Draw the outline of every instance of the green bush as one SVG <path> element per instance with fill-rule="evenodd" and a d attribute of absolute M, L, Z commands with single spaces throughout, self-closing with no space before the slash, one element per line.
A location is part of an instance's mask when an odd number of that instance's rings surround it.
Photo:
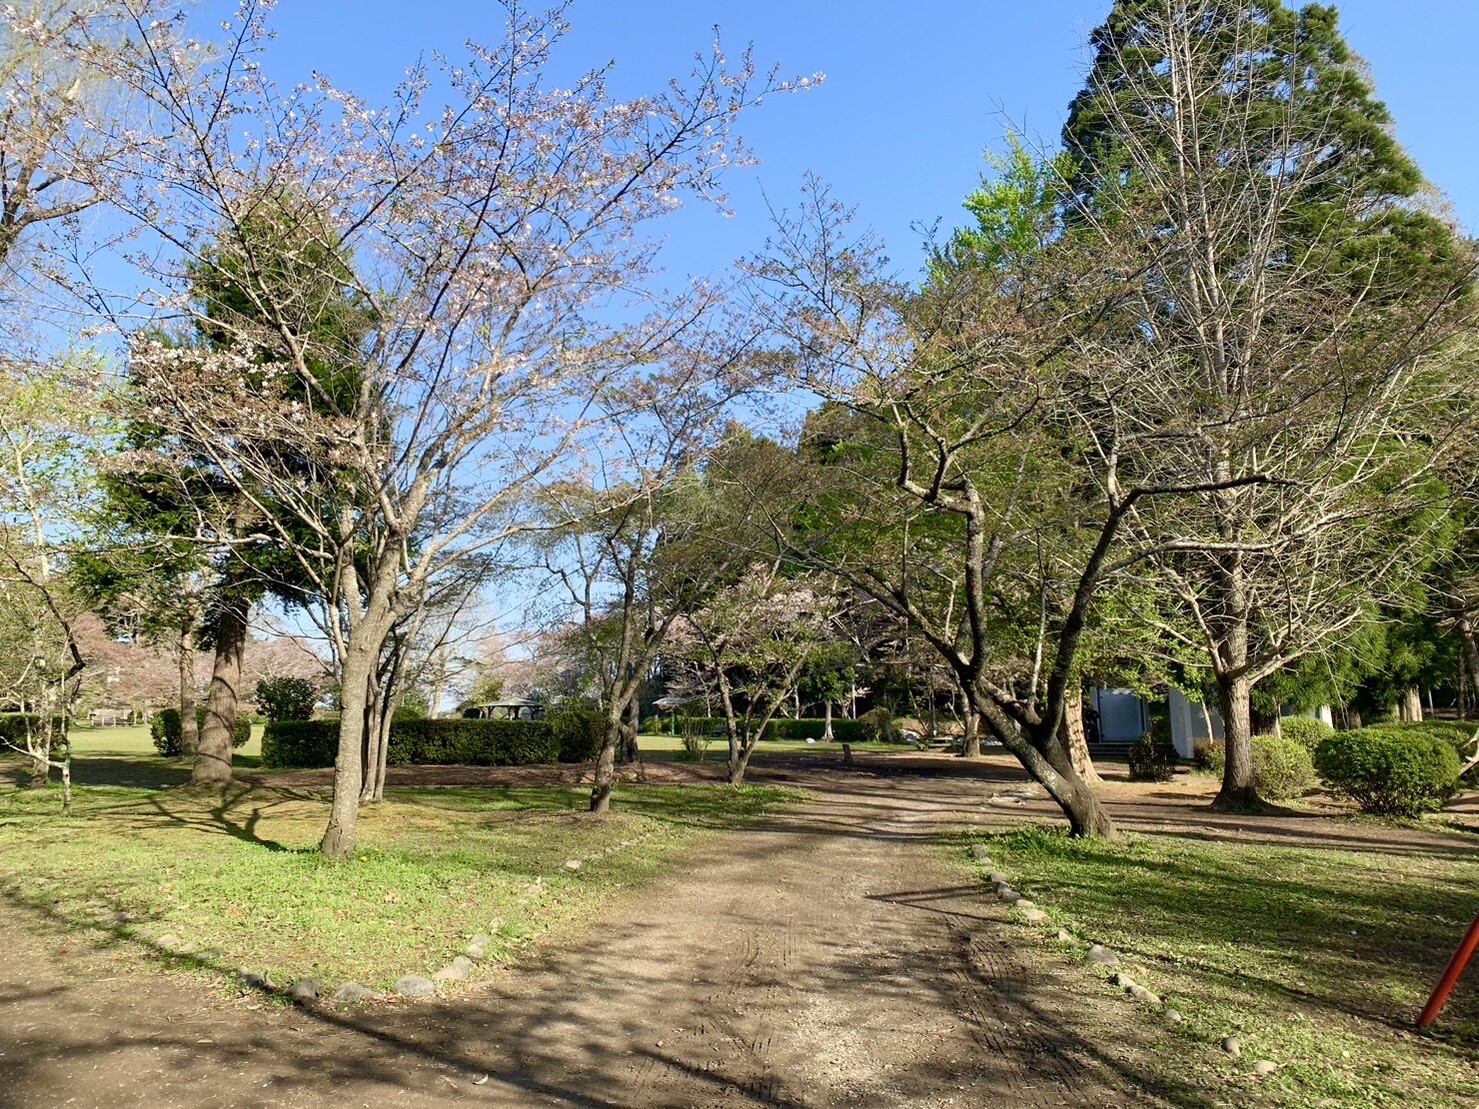
<path fill-rule="evenodd" d="M 1222 740 L 1206 739 L 1194 742 L 1193 762 L 1198 769 L 1211 772 L 1221 777 L 1225 768 L 1225 744 Z"/>
<path fill-rule="evenodd" d="M 560 754 L 560 741 L 549 721 L 488 720 L 484 719 L 428 719 L 416 721 L 397 721 L 392 724 L 387 760 L 390 765 L 437 765 L 441 764 L 499 766 L 549 764 L 557 762 Z"/>
<path fill-rule="evenodd" d="M 860 715 L 856 721 L 865 740 L 876 742 L 894 741 L 893 715 L 886 707 L 878 706 Z"/>
<path fill-rule="evenodd" d="M 1300 740 L 1292 737 L 1254 736 L 1251 740 L 1251 752 L 1255 787 L 1260 796 L 1270 800 L 1287 800 L 1300 797 L 1314 787 L 1317 781 L 1311 753 Z"/>
<path fill-rule="evenodd" d="M 1355 801 L 1365 812 L 1381 815 L 1412 817 L 1438 809 L 1456 791 L 1461 765 L 1455 746 L 1443 738 L 1412 729 L 1380 726 L 1336 734 L 1319 745 L 1314 760 L 1318 771 L 1332 791 Z"/>
<path fill-rule="evenodd" d="M 1307 716 L 1291 716 L 1280 719 L 1280 731 L 1283 737 L 1298 742 L 1312 755 L 1321 743 L 1335 734 L 1335 729 L 1321 720 Z"/>
<path fill-rule="evenodd" d="M 558 761 L 565 763 L 580 763 L 594 759 L 599 755 L 605 736 L 605 715 L 594 710 L 579 708 L 555 708 L 547 714 L 545 721 L 552 732 L 558 745 Z"/>
<path fill-rule="evenodd" d="M 777 718 L 770 722 L 763 737 L 766 740 L 790 740 L 823 739 L 826 729 L 826 718 L 803 718 L 799 719 Z M 865 740 L 865 728 L 859 721 L 834 717 L 832 721 L 833 739 L 838 742 L 861 742 Z"/>
<path fill-rule="evenodd" d="M 262 765 L 267 768 L 320 768 L 334 765 L 337 755 L 339 724 L 334 721 L 308 720 L 271 721 L 264 726 L 262 741 Z"/>
<path fill-rule="evenodd" d="M 1171 739 L 1163 735 L 1157 736 L 1146 733 L 1127 752 L 1131 780 L 1161 782 L 1170 781 L 1179 763 L 1179 755 Z"/>
<path fill-rule="evenodd" d="M 151 738 L 157 751 L 164 757 L 178 757 L 182 755 L 181 715 L 179 709 L 169 708 L 155 713 L 150 723 Z M 250 740 L 252 724 L 250 716 L 239 712 L 234 719 L 232 731 L 232 748 L 240 748 Z M 196 706 L 197 736 L 203 733 L 207 713 L 206 706 Z"/>
<path fill-rule="evenodd" d="M 0 740 L 25 748 L 28 731 L 33 735 L 40 731 L 41 721 L 39 714 L 21 713 L 0 713 Z M 53 718 L 53 732 L 54 740 L 60 738 L 63 719 L 59 716 Z M 7 750 L 0 746 L 0 751 Z"/>
<path fill-rule="evenodd" d="M 318 691 L 314 682 L 303 678 L 262 678 L 256 685 L 256 700 L 267 721 L 303 721 L 311 718 L 318 700 Z"/>

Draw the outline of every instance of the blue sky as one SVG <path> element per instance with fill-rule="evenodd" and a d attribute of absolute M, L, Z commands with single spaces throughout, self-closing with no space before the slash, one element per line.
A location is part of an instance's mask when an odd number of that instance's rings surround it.
<path fill-rule="evenodd" d="M 983 170 L 981 152 L 999 140 L 1006 119 L 1051 140 L 1085 69 L 1084 40 L 1110 7 L 1109 0 L 932 0 L 910 3 L 858 0 L 846 5 L 803 0 L 577 0 L 570 12 L 573 29 L 556 58 L 568 74 L 615 60 L 613 87 L 619 94 L 645 91 L 687 68 L 694 51 L 705 48 L 717 23 L 730 53 L 753 41 L 758 60 L 777 62 L 786 75 L 825 71 L 827 82 L 814 92 L 771 99 L 742 128 L 763 163 L 731 177 L 734 219 L 696 212 L 672 224 L 668 267 L 675 272 L 715 272 L 762 242 L 768 223 L 763 197 L 782 207 L 795 197 L 804 173 L 815 171 L 884 238 L 901 269 L 915 268 L 919 239 L 911 224 L 962 221 L 960 202 Z M 1347 39 L 1371 64 L 1379 92 L 1394 113 L 1400 138 L 1434 182 L 1450 196 L 1463 225 L 1479 230 L 1479 114 L 1474 111 L 1474 50 L 1479 41 L 1479 0 L 1350 0 L 1340 5 Z M 497 39 L 501 8 L 487 0 L 280 0 L 272 70 L 285 85 L 318 70 L 373 99 L 384 95 L 418 53 L 440 50 L 458 57 L 464 39 Z"/>

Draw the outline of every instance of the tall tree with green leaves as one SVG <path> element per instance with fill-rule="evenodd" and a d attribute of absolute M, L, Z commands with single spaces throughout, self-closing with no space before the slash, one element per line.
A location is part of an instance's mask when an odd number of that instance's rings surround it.
<path fill-rule="evenodd" d="M 1472 255 L 1431 204 L 1422 174 L 1392 136 L 1390 117 L 1338 30 L 1334 8 L 1313 3 L 1296 11 L 1274 0 L 1120 0 L 1093 37 L 1096 61 L 1064 127 L 1066 218 L 1074 227 L 1123 246 L 1129 286 L 1103 332 L 1126 371 L 1105 374 L 1115 413 L 1180 435 L 1140 437 L 1138 450 L 1119 456 L 1120 472 L 1141 481 L 1206 486 L 1202 495 L 1144 502 L 1128 523 L 1180 608 L 1161 630 L 1203 653 L 1218 690 L 1229 746 L 1219 806 L 1241 807 L 1258 801 L 1252 782 L 1250 696 L 1257 683 L 1330 643 L 1423 570 L 1431 552 L 1433 474 L 1467 415 L 1475 382 L 1446 346 L 1471 313 Z"/>

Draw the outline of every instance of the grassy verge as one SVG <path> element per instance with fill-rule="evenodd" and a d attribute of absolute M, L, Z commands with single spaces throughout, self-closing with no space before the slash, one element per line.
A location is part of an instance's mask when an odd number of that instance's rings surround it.
<path fill-rule="evenodd" d="M 144 944 L 167 934 L 216 953 L 218 966 L 248 968 L 281 983 L 312 975 L 332 986 L 351 980 L 379 989 L 407 973 L 429 975 L 463 951 L 473 933 L 490 933 L 489 963 L 505 961 L 534 937 L 578 926 L 612 892 L 651 879 L 669 859 L 708 830 L 731 827 L 804 796 L 793 790 L 626 786 L 618 792 L 612 817 L 595 821 L 583 815 L 588 789 L 482 788 L 389 791 L 385 803 L 363 809 L 359 857 L 348 865 L 326 862 L 315 850 L 327 818 L 327 799 L 315 792 L 242 788 L 214 801 L 188 791 L 99 786 L 78 788 L 73 819 L 58 817 L 56 791 L 0 790 L 0 893 L 71 930 L 111 913 L 128 912 Z M 578 872 L 564 868 L 568 859 L 587 859 Z"/>
<path fill-rule="evenodd" d="M 1435 1036 L 1418 1035 L 1412 1021 L 1479 904 L 1479 861 L 1467 837 L 1453 836 L 1450 847 L 1406 841 L 1394 833 L 1391 849 L 1378 852 L 1195 841 L 1169 835 L 1135 837 L 1127 843 L 1078 842 L 1044 830 L 1024 830 L 990 838 L 993 864 L 1074 934 L 1112 947 L 1139 969 L 1130 972 L 1186 1016 L 1185 1023 L 1168 1027 L 1162 1057 L 1167 1073 L 1185 1080 L 1194 1072 L 1212 1088 L 1246 1093 L 1237 1103 L 1301 1106 L 1472 1106 L 1479 1097 L 1479 968 L 1469 974 L 1453 998 Z M 1259 1058 L 1278 1063 L 1280 1070 L 1254 1083 L 1249 1068 Z M 1244 1059 L 1236 1062 L 1217 1047 L 1229 1035 L 1239 1035 Z"/>

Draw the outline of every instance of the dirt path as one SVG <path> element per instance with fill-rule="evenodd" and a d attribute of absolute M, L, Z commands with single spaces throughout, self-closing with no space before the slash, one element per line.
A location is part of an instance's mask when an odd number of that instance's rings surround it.
<path fill-rule="evenodd" d="M 606 921 L 573 945 L 549 951 L 460 999 L 352 1012 L 273 1010 L 249 999 L 229 1001 L 193 977 L 151 975 L 122 950 L 71 950 L 64 934 L 38 935 L 36 921 L 0 912 L 0 1103 L 9 1106 L 417 1106 L 462 1101 L 493 1105 L 856 1107 L 1156 1104 L 1135 1064 L 1156 1034 L 1153 1024 L 1104 991 L 1084 990 L 1083 970 L 1020 954 L 1016 925 L 928 849 L 934 831 L 980 810 L 982 781 L 922 776 L 820 773 L 814 802 L 757 828 L 707 840 L 664 883 L 613 905 Z"/>

